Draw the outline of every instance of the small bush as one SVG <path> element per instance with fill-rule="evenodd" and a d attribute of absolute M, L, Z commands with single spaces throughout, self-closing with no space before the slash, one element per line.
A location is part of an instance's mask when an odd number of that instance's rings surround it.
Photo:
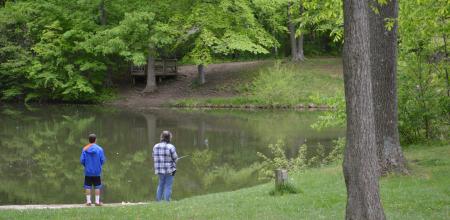
<path fill-rule="evenodd" d="M 450 99 L 447 93 L 447 85 L 444 78 L 438 68 L 436 64 L 428 64 L 422 56 L 415 54 L 408 54 L 408 60 L 404 62 L 400 62 L 398 99 L 399 101 L 399 129 L 402 142 L 407 144 L 421 142 L 429 140 L 436 140 L 448 138 L 450 119 Z"/>
<path fill-rule="evenodd" d="M 316 95 L 311 97 L 314 103 L 329 106 L 333 110 L 323 112 L 318 118 L 318 119 L 315 123 L 310 126 L 319 131 L 325 128 L 336 127 L 344 127 L 346 124 L 346 106 L 344 94 L 338 93 L 332 97 L 327 97 Z"/>
<path fill-rule="evenodd" d="M 270 104 L 294 104 L 299 103 L 299 99 L 300 95 L 299 92 L 302 88 L 298 88 L 298 83 L 296 82 L 297 74 L 290 68 L 281 65 L 279 61 L 271 68 L 269 68 L 262 71 L 260 73 L 255 79 L 250 90 L 251 95 L 261 100 L 266 100 Z"/>
<path fill-rule="evenodd" d="M 315 167 L 325 165 L 333 162 L 342 160 L 343 156 L 343 152 L 345 147 L 345 138 L 340 138 L 334 141 L 333 140 L 332 151 L 326 152 L 326 147 L 320 144 L 316 147 L 316 151 L 314 156 L 310 157 L 307 156 L 308 150 L 308 146 L 304 144 L 300 146 L 296 157 L 288 158 L 285 153 L 285 144 L 281 139 L 275 144 L 270 144 L 268 147 L 270 151 L 270 155 L 265 155 L 261 152 L 257 152 L 257 154 L 262 160 L 262 166 L 259 172 L 259 177 L 265 179 L 274 179 L 274 169 L 285 169 L 289 172 L 297 172 L 302 171 L 309 167 Z"/>
<path fill-rule="evenodd" d="M 301 190 L 296 187 L 291 183 L 288 182 L 288 183 L 276 186 L 276 187 L 268 193 L 273 196 L 278 196 L 286 194 L 297 194 L 302 192 Z"/>

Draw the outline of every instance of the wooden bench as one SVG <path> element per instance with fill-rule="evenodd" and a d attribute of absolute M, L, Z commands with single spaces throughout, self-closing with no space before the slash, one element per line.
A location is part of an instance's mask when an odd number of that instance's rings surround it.
<path fill-rule="evenodd" d="M 178 71 L 177 64 L 177 59 L 165 59 L 163 60 L 155 60 L 155 75 L 158 76 L 173 76 L 177 75 Z"/>
<path fill-rule="evenodd" d="M 162 76 L 175 76 L 178 74 L 177 59 L 156 59 L 155 62 L 155 76 L 160 78 L 161 79 Z M 135 83 L 135 78 L 138 77 L 146 77 L 147 75 L 147 65 L 139 66 L 133 66 L 135 65 L 131 66 L 130 73 L 132 80 L 133 86 Z"/>

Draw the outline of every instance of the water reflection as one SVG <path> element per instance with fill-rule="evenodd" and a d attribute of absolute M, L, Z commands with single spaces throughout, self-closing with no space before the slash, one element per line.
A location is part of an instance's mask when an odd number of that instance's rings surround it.
<path fill-rule="evenodd" d="M 138 112 L 98 106 L 42 106 L 29 109 L 14 106 L 0 108 L 0 204 L 61 203 L 79 203 L 83 201 L 82 187 L 83 181 L 83 173 L 78 161 L 81 148 L 87 142 L 86 138 L 89 133 L 97 133 L 98 142 L 104 149 L 108 160 L 104 168 L 103 180 L 105 187 L 104 202 L 139 201 L 153 200 L 157 179 L 153 172 L 151 154 L 152 146 L 158 141 L 161 130 L 170 130 L 174 135 L 173 140 L 179 155 L 191 155 L 179 161 L 173 192 L 173 198 L 178 199 L 195 195 L 236 189 L 261 183 L 255 174 L 259 167 L 256 152 L 267 152 L 267 145 L 283 138 L 287 144 L 287 153 L 294 156 L 301 144 L 306 142 L 310 147 L 320 143 L 327 145 L 334 139 L 343 134 L 342 129 L 330 129 L 319 132 L 313 130 L 309 127 L 319 114 L 312 112 L 273 111 L 194 111 L 190 112 L 165 109 Z M 312 147 L 309 154 L 314 155 L 314 147 Z"/>

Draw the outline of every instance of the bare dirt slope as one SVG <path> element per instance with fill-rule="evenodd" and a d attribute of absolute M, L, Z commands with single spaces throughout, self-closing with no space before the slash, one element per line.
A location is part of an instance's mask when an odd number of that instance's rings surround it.
<path fill-rule="evenodd" d="M 198 98 L 221 97 L 228 97 L 234 95 L 234 91 L 227 86 L 232 85 L 242 79 L 237 75 L 254 70 L 269 61 L 252 61 L 250 62 L 237 62 L 217 64 L 211 64 L 206 67 L 206 84 L 201 86 L 194 83 L 197 77 L 197 66 L 193 65 L 183 66 L 179 66 L 179 76 L 172 79 L 165 79 L 158 84 L 158 88 L 156 92 L 148 94 L 144 94 L 140 92 L 145 86 L 143 83 L 133 86 L 129 83 L 125 83 L 119 86 L 119 98 L 108 104 L 119 106 L 137 108 L 144 108 L 159 107 L 173 100 L 184 98 Z"/>

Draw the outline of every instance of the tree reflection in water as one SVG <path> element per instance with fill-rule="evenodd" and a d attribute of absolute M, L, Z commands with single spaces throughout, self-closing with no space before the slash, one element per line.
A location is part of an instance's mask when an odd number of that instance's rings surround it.
<path fill-rule="evenodd" d="M 157 179 L 154 174 L 151 153 L 153 145 L 159 141 L 159 133 L 163 130 L 170 130 L 174 135 L 173 141 L 180 156 L 192 155 L 179 161 L 173 190 L 175 199 L 213 192 L 232 190 L 261 183 L 256 176 L 259 166 L 257 152 L 266 152 L 268 144 L 284 138 L 287 146 L 286 152 L 297 152 L 298 146 L 307 140 L 309 146 L 313 146 L 319 142 L 326 144 L 344 133 L 342 129 L 331 129 L 318 132 L 309 127 L 319 114 L 310 112 L 266 111 L 256 112 L 234 111 L 203 111 L 185 112 L 166 109 L 139 112 L 107 107 L 89 106 L 63 106 L 51 105 L 29 108 L 13 106 L 0 108 L 0 182 L 0 204 L 61 203 L 79 203 L 83 201 L 82 187 L 83 181 L 83 170 L 78 161 L 82 146 L 86 145 L 88 133 L 97 133 L 98 143 L 104 148 L 107 159 L 103 175 L 105 202 L 115 202 L 128 201 L 132 202 L 153 200 Z"/>

